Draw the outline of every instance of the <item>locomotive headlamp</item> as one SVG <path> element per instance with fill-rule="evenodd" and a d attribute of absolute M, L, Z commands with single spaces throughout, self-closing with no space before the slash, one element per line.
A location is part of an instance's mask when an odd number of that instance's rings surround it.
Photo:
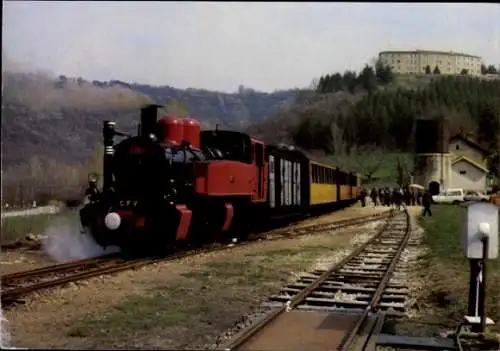
<path fill-rule="evenodd" d="M 104 219 L 105 225 L 109 230 L 114 230 L 118 229 L 121 223 L 121 218 L 118 213 L 112 212 L 106 215 Z"/>

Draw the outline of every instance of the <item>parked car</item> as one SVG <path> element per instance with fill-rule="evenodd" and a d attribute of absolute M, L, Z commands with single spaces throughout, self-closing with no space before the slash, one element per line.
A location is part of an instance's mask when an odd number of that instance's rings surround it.
<path fill-rule="evenodd" d="M 439 204 L 457 204 L 465 202 L 465 193 L 463 189 L 461 188 L 453 188 L 455 189 L 450 189 L 444 190 L 438 195 L 433 195 L 432 198 L 433 202 Z"/>
<path fill-rule="evenodd" d="M 466 202 L 467 201 L 484 202 L 485 202 L 489 201 L 490 197 L 490 196 L 480 191 L 466 191 L 466 193 L 464 197 Z"/>

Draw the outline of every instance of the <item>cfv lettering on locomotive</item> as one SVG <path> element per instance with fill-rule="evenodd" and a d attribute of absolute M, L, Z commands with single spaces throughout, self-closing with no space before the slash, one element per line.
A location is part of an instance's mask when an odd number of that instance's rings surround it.
<path fill-rule="evenodd" d="M 136 207 L 138 203 L 138 201 L 132 200 L 121 200 L 119 204 L 120 204 L 121 207 Z"/>

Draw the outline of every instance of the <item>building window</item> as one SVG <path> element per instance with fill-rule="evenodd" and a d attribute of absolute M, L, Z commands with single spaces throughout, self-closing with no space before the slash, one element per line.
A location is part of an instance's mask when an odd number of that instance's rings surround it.
<path fill-rule="evenodd" d="M 459 144 L 458 143 L 455 147 L 456 150 L 459 150 L 460 148 Z"/>
<path fill-rule="evenodd" d="M 459 172 L 461 175 L 465 175 L 466 173 L 466 171 L 461 171 Z"/>

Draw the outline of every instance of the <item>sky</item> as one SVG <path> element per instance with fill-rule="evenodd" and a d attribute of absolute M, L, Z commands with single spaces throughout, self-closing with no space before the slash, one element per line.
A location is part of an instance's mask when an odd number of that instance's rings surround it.
<path fill-rule="evenodd" d="M 40 70 L 88 79 L 108 80 L 113 79 L 155 85 L 168 85 L 179 88 L 195 88 L 233 92 L 241 85 L 262 91 L 308 87 L 315 78 L 327 73 L 349 70 L 359 70 L 367 63 L 373 63 L 379 51 L 424 49 L 463 52 L 480 56 L 488 64 L 500 65 L 500 4 L 463 3 L 457 4 L 374 3 L 198 2 L 89 2 L 3 1 L 3 39 L 2 56 L 4 65 L 30 70 Z"/>

